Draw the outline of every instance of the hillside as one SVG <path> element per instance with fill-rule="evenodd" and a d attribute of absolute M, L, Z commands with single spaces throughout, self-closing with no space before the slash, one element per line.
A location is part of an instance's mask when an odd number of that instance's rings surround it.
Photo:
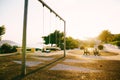
<path fill-rule="evenodd" d="M 0 41 L 0 46 L 4 44 L 5 43 L 7 43 L 11 45 L 12 46 L 16 45 L 19 46 L 21 46 L 19 44 L 13 41 L 9 40 L 4 40 Z"/>

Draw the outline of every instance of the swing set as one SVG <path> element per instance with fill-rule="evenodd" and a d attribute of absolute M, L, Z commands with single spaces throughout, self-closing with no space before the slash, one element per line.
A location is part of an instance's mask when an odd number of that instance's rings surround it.
<path fill-rule="evenodd" d="M 60 49 L 60 44 L 63 44 L 60 42 L 61 40 L 60 40 L 60 35 L 58 34 L 59 30 L 56 29 L 54 30 L 54 33 L 55 34 L 54 37 L 52 37 L 52 35 L 51 35 L 51 27 L 52 27 L 52 14 L 54 14 L 54 17 L 55 17 L 54 24 L 56 23 L 55 27 L 57 28 L 57 27 L 64 27 L 61 25 L 61 23 L 63 20 L 62 20 L 55 14 L 50 9 L 49 12 L 50 14 L 49 14 L 50 16 L 49 16 L 50 18 L 49 18 L 49 27 L 50 27 L 50 29 L 49 29 L 49 35 L 47 36 L 48 37 L 48 41 L 46 46 L 44 45 L 44 42 L 43 42 L 43 48 L 42 48 L 42 52 L 50 53 L 51 50 L 55 50 L 56 51 L 56 50 L 62 50 Z M 46 23 L 45 23 L 45 18 L 46 16 L 45 16 L 45 9 L 46 9 L 45 7 L 47 6 L 42 5 L 43 6 L 43 18 L 42 18 L 43 20 L 42 21 L 43 21 L 43 34 L 44 36 L 43 37 L 45 37 L 45 32 L 44 31 L 45 31 L 45 25 Z M 58 21 L 60 21 L 58 22 Z M 53 43 L 55 43 L 53 44 Z M 47 28 L 48 29 L 48 28 Z M 54 38 L 54 39 L 53 38 Z M 53 39 L 53 40 L 52 39 Z M 51 41 L 52 40 L 52 41 Z M 54 42 L 53 42 L 54 41 Z M 54 46 L 53 46 L 54 45 Z"/>
<path fill-rule="evenodd" d="M 26 31 L 27 31 L 27 14 L 28 12 L 27 11 L 28 11 L 28 0 L 24 0 L 26 2 L 24 3 L 23 38 L 22 38 L 22 72 L 21 72 L 21 76 L 25 76 L 26 73 L 26 37 L 28 36 L 26 34 L 27 32 Z M 46 24 L 44 23 L 44 7 L 48 8 L 49 11 L 50 11 L 50 14 L 53 14 L 56 15 L 57 18 L 59 18 L 60 21 L 63 21 L 64 24 L 64 44 L 63 45 L 64 45 L 64 55 L 63 55 L 64 58 L 66 56 L 66 21 L 60 16 L 49 6 L 46 3 L 41 0 L 38 0 L 42 4 L 43 7 L 43 32 L 44 32 L 44 24 Z M 50 40 L 51 38 L 49 37 L 49 44 L 51 40 Z M 50 17 L 50 19 L 52 18 Z M 51 24 L 51 22 L 50 23 Z M 58 43 L 56 42 L 56 43 Z M 57 35 L 56 35 L 57 36 Z M 57 40 L 56 40 L 57 41 Z"/>

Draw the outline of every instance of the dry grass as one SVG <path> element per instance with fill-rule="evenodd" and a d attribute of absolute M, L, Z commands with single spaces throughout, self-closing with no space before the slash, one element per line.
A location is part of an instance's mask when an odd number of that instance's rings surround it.
<path fill-rule="evenodd" d="M 55 56 L 50 56 L 50 58 L 55 58 L 53 59 L 48 61 L 40 60 L 42 59 L 32 58 L 34 57 L 28 54 L 27 56 L 27 60 L 38 61 L 40 61 L 45 62 L 37 66 L 33 67 L 27 67 L 27 76 L 23 77 L 24 78 L 18 79 L 21 77 L 19 76 L 21 72 L 21 65 L 13 62 L 13 60 L 21 60 L 21 55 L 17 55 L 2 57 L 0 57 L 0 80 L 43 80 L 43 79 L 46 80 L 119 80 L 120 78 L 120 61 L 110 60 L 95 60 L 94 62 L 90 63 L 76 63 L 68 62 L 70 63 L 62 62 L 66 59 L 69 59 L 82 60 L 74 56 L 69 56 L 69 55 L 64 58 L 59 59 L 57 62 L 54 62 L 56 60 L 62 56 L 54 55 Z M 63 71 L 57 70 L 59 71 L 49 70 L 49 69 L 54 66 L 60 63 L 60 64 L 64 64 L 72 66 L 83 67 L 93 69 L 102 70 L 102 72 L 92 73 L 91 72 L 87 73 L 82 72 L 70 71 Z M 48 65 L 46 65 L 52 62 L 53 62 L 55 63 Z M 77 52 L 75 51 L 76 52 L 71 52 L 74 53 L 79 54 L 77 50 Z M 49 58 L 49 56 L 45 57 L 48 58 Z"/>
<path fill-rule="evenodd" d="M 117 73 L 112 72 L 108 72 L 94 73 L 85 73 L 81 72 L 67 71 L 53 71 L 45 70 L 41 70 L 33 74 L 29 75 L 22 79 L 25 80 L 44 80 L 42 79 L 47 80 L 119 80 L 120 78 L 120 74 L 119 76 L 120 72 L 115 72 Z"/>

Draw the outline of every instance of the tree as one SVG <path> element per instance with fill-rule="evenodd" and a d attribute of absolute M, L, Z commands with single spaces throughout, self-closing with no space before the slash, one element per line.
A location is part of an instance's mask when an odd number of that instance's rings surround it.
<path fill-rule="evenodd" d="M 77 48 L 81 45 L 78 44 L 80 44 L 79 40 L 74 39 L 71 37 L 67 37 L 66 40 L 66 49 L 72 49 Z"/>
<path fill-rule="evenodd" d="M 43 36 L 42 38 L 44 39 L 45 43 L 43 44 L 51 44 L 52 47 L 54 43 L 55 44 L 59 47 L 63 44 L 64 40 L 64 33 L 57 30 L 56 30 L 52 33 L 51 33 L 47 36 Z"/>
<path fill-rule="evenodd" d="M 5 33 L 5 26 L 3 25 L 1 26 L 0 27 L 0 42 L 2 38 L 2 34 L 3 36 Z"/>
<path fill-rule="evenodd" d="M 102 31 L 100 35 L 99 34 L 98 39 L 105 43 L 107 43 L 113 41 L 114 37 L 113 33 L 112 35 L 110 31 L 106 30 L 105 30 L 103 31 Z"/>

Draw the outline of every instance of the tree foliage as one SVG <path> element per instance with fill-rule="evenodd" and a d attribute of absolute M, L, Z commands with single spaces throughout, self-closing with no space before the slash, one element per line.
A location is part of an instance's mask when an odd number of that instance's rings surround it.
<path fill-rule="evenodd" d="M 1 42 L 2 35 L 6 34 L 5 33 L 5 26 L 3 25 L 1 26 L 0 27 L 0 40 Z"/>
<path fill-rule="evenodd" d="M 88 39 L 90 40 L 86 40 L 82 41 L 82 45 L 80 46 L 89 47 L 94 47 L 94 46 L 96 43 L 94 39 Z"/>
<path fill-rule="evenodd" d="M 47 36 L 46 36 L 41 37 L 44 39 L 45 43 L 43 44 L 51 44 L 51 46 L 54 44 L 56 44 L 58 48 L 59 47 L 62 49 L 64 49 L 64 33 L 57 30 L 56 30 L 52 33 L 51 33 Z M 71 37 L 66 37 L 66 49 L 72 49 L 80 47 L 79 46 L 80 41 L 76 39 L 74 39 Z"/>
<path fill-rule="evenodd" d="M 15 49 L 19 47 L 17 46 L 11 46 L 10 44 L 6 43 L 4 43 L 0 48 L 1 52 L 0 50 L 0 53 L 10 53 L 18 51 Z"/>
<path fill-rule="evenodd" d="M 98 39 L 105 43 L 109 43 L 115 45 L 120 46 L 120 34 L 113 34 L 109 31 L 107 30 L 106 30 L 102 31 L 102 32 L 98 37 Z"/>
<path fill-rule="evenodd" d="M 109 43 L 120 47 L 120 41 L 114 41 L 112 42 Z"/>
<path fill-rule="evenodd" d="M 71 37 L 67 37 L 66 40 L 66 49 L 71 49 L 78 48 L 80 45 L 80 41 L 76 39 L 74 39 Z"/>
<path fill-rule="evenodd" d="M 59 47 L 62 45 L 63 45 L 64 39 L 64 33 L 57 30 L 56 30 L 52 33 L 51 33 L 47 36 L 43 36 L 42 38 L 44 39 L 45 43 L 43 44 L 51 44 L 52 47 L 54 43 L 55 44 Z"/>
<path fill-rule="evenodd" d="M 114 37 L 113 33 L 112 35 L 111 32 L 107 30 L 103 30 L 99 36 L 98 35 L 98 39 L 105 43 L 107 43 L 113 41 Z"/>

